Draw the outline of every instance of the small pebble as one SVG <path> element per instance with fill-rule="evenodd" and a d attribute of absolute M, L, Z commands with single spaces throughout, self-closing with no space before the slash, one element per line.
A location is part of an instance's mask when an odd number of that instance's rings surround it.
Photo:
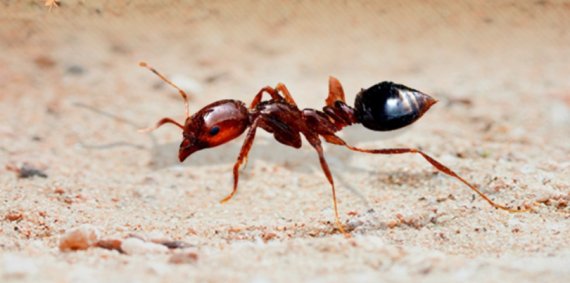
<path fill-rule="evenodd" d="M 169 241 L 154 242 L 156 243 L 165 246 L 170 249 L 182 249 L 192 247 L 192 245 L 188 243 L 181 241 L 177 241 L 167 240 Z"/>
<path fill-rule="evenodd" d="M 83 250 L 87 249 L 92 246 L 98 241 L 99 237 L 99 233 L 98 229 L 93 226 L 88 224 L 85 224 L 70 230 L 61 237 L 59 247 L 61 251 L 79 250 Z"/>
<path fill-rule="evenodd" d="M 105 240 L 101 240 L 96 243 L 95 246 L 101 248 L 109 250 L 115 250 L 122 253 L 123 252 L 121 249 L 122 241 L 117 239 L 109 239 Z"/>
<path fill-rule="evenodd" d="M 162 245 L 150 242 L 144 242 L 143 240 L 136 238 L 128 238 L 122 242 L 121 246 L 121 250 L 127 254 L 131 255 L 136 254 L 160 253 L 168 252 L 168 247 Z"/>
<path fill-rule="evenodd" d="M 356 228 L 364 225 L 365 224 L 363 220 L 359 219 L 351 219 L 347 222 L 346 227 L 348 230 L 352 230 L 356 229 Z"/>
<path fill-rule="evenodd" d="M 191 264 L 195 263 L 198 259 L 198 255 L 194 252 L 184 252 L 182 253 L 177 253 L 171 256 L 169 260 L 169 263 L 178 264 Z"/>
<path fill-rule="evenodd" d="M 85 69 L 82 66 L 78 65 L 71 65 L 66 69 L 66 73 L 73 75 L 81 75 L 85 73 Z"/>
<path fill-rule="evenodd" d="M 45 69 L 51 68 L 56 65 L 56 63 L 51 57 L 45 56 L 39 56 L 34 59 L 34 63 L 40 68 Z"/>
<path fill-rule="evenodd" d="M 18 221 L 23 219 L 23 214 L 19 212 L 17 212 L 11 211 L 13 212 L 9 212 L 5 217 L 6 220 L 11 221 Z"/>
<path fill-rule="evenodd" d="M 155 243 L 160 243 L 164 242 L 169 241 L 169 239 L 163 232 L 159 231 L 153 231 L 149 233 L 148 233 L 141 238 L 143 238 Z"/>
<path fill-rule="evenodd" d="M 263 233 L 261 237 L 263 241 L 263 242 L 267 243 L 268 241 L 272 240 L 277 237 L 277 234 L 276 234 L 272 232 L 267 232 Z"/>
<path fill-rule="evenodd" d="M 18 167 L 14 165 L 7 165 L 6 168 L 7 170 L 15 172 L 17 174 L 18 178 L 29 178 L 37 176 L 43 178 L 48 178 L 47 174 L 43 171 L 29 164 L 25 163 L 20 167 Z"/>

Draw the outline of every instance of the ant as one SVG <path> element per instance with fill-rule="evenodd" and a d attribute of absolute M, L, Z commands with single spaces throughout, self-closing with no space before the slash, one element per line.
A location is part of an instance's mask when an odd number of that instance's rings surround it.
<path fill-rule="evenodd" d="M 398 154 L 413 153 L 418 154 L 438 170 L 460 181 L 489 203 L 493 207 L 511 212 L 525 211 L 520 208 L 514 209 L 496 203 L 470 183 L 440 162 L 418 149 L 410 148 L 362 149 L 348 144 L 335 134 L 347 126 L 360 123 L 366 128 L 376 131 L 390 131 L 410 125 L 421 117 L 437 100 L 426 94 L 403 85 L 390 82 L 381 82 L 367 89 L 362 89 L 356 96 L 354 108 L 346 104 L 344 91 L 338 79 L 329 76 L 329 93 L 322 111 L 311 109 L 299 109 L 284 83 L 278 83 L 275 88 L 268 86 L 262 88 L 255 96 L 248 107 L 243 101 L 227 99 L 213 102 L 191 116 L 189 112 L 188 95 L 181 89 L 144 61 L 138 64 L 150 70 L 164 81 L 178 90 L 184 101 L 186 118 L 183 125 L 170 118 L 162 118 L 154 126 L 140 131 L 148 132 L 156 129 L 165 124 L 174 124 L 182 130 L 183 139 L 180 145 L 178 157 L 181 163 L 196 151 L 218 146 L 236 138 L 247 130 L 245 139 L 233 168 L 233 189 L 229 195 L 222 199 L 221 204 L 229 201 L 237 192 L 240 166 L 246 161 L 254 140 L 257 129 L 261 128 L 272 134 L 277 141 L 285 145 L 297 148 L 301 148 L 301 133 L 317 152 L 321 167 L 331 187 L 336 226 L 343 234 L 348 235 L 340 220 L 337 203 L 334 181 L 324 155 L 321 140 L 359 152 L 375 154 Z M 269 94 L 270 100 L 261 100 L 265 93 Z"/>

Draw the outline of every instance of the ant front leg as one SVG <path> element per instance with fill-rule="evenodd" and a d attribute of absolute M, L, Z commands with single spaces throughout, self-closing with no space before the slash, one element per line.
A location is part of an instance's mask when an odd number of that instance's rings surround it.
<path fill-rule="evenodd" d="M 256 118 L 252 124 L 251 127 L 247 133 L 245 140 L 243 144 L 236 162 L 233 168 L 233 177 L 234 179 L 232 192 L 219 202 L 224 203 L 228 201 L 237 193 L 237 189 L 239 180 L 239 170 L 240 166 L 243 162 L 247 160 L 247 156 L 252 146 L 260 119 L 261 118 Z"/>
<path fill-rule="evenodd" d="M 441 172 L 455 178 L 463 183 L 486 201 L 492 206 L 499 209 L 511 212 L 523 212 L 531 209 L 522 209 L 519 207 L 515 209 L 502 205 L 496 203 L 470 183 L 449 168 L 425 153 L 417 149 L 411 148 L 401 148 L 379 149 L 362 149 L 350 145 L 336 135 L 328 135 L 324 137 L 327 142 L 338 145 L 342 145 L 354 151 L 375 154 L 396 154 L 415 153 L 420 155 L 433 166 Z"/>

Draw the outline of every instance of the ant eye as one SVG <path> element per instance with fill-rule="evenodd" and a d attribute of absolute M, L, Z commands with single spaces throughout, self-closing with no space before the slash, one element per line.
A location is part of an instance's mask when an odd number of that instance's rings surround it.
<path fill-rule="evenodd" d="M 220 129 L 218 126 L 215 126 L 211 128 L 209 132 L 210 135 L 213 136 L 219 133 Z"/>

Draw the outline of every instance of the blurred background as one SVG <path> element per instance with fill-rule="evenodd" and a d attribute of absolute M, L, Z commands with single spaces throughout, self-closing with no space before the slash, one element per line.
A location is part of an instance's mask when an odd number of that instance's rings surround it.
<path fill-rule="evenodd" d="M 213 101 L 228 98 L 249 101 L 261 87 L 284 81 L 301 107 L 321 108 L 327 92 L 327 77 L 332 74 L 343 82 L 350 105 L 358 90 L 384 80 L 396 81 L 433 95 L 443 102 L 420 122 L 430 132 L 437 130 L 460 134 L 465 124 L 433 124 L 440 120 L 460 120 L 480 128 L 508 131 L 514 139 L 534 138 L 545 146 L 551 138 L 566 138 L 570 133 L 570 52 L 570 3 L 566 1 L 334 1 L 327 2 L 285 1 L 78 1 L 70 0 L 48 7 L 53 1 L 3 1 L 0 20 L 0 93 L 2 129 L 17 136 L 34 136 L 70 135 L 68 139 L 97 140 L 102 144 L 141 139 L 128 126 L 95 116 L 76 105 L 88 105 L 145 127 L 164 115 L 183 119 L 183 106 L 176 92 L 147 71 L 137 66 L 138 61 L 145 60 L 193 94 L 191 98 L 192 112 Z M 166 140 L 178 139 L 175 130 L 156 132 Z M 379 138 L 378 134 L 369 135 L 363 131 L 350 141 Z M 50 113 L 67 117 L 57 122 L 49 117 Z M 61 133 L 61 123 L 72 132 Z M 441 111 L 445 105 L 455 107 Z"/>
<path fill-rule="evenodd" d="M 224 98 L 250 99 L 258 89 L 281 81 L 287 84 L 295 97 L 308 107 L 321 107 L 326 93 L 327 77 L 334 74 L 343 82 L 350 101 L 359 89 L 383 80 L 401 82 L 434 95 L 454 99 L 499 98 L 515 92 L 518 101 L 510 101 L 512 107 L 525 101 L 522 97 L 529 96 L 567 105 L 569 84 L 570 62 L 568 48 L 570 41 L 569 1 L 479 1 L 475 2 L 433 1 L 333 1 L 329 2 L 279 1 L 76 1 L 69 0 L 48 9 L 42 1 L 3 1 L 0 33 L 1 55 L 0 81 L 3 103 L 26 96 L 33 97 L 36 105 L 50 104 L 55 108 L 66 100 L 86 102 L 141 122 L 162 115 L 178 115 L 182 114 L 180 100 L 168 100 L 164 93 L 175 99 L 175 93 L 136 64 L 144 59 L 194 93 L 192 105 L 194 111 L 208 102 Z M 169 102 L 167 112 L 153 106 Z M 16 117 L 2 117 L 12 121 Z"/>
<path fill-rule="evenodd" d="M 385 80 L 402 83 L 437 97 L 441 102 L 414 126 L 415 135 L 402 135 L 384 145 L 421 146 L 433 140 L 431 147 L 464 155 L 471 149 L 487 151 L 476 147 L 493 141 L 568 149 L 561 141 L 570 137 L 570 3 L 566 1 L 348 1 L 71 1 L 58 1 L 58 6 L 47 6 L 54 1 L 3 1 L 0 13 L 0 119 L 0 134 L 31 142 L 15 144 L 8 139 L 2 139 L 4 153 L 20 152 L 37 158 L 53 147 L 114 148 L 129 159 L 142 159 L 128 147 L 144 148 L 153 143 L 151 154 L 142 163 L 159 168 L 176 163 L 176 151 L 180 133 L 175 129 L 155 131 L 150 139 L 134 130 L 150 125 L 165 115 L 183 121 L 183 105 L 176 91 L 136 64 L 146 61 L 191 93 L 191 113 L 218 99 L 237 99 L 249 102 L 261 87 L 282 82 L 286 84 L 301 107 L 321 108 L 325 103 L 328 75 L 337 76 L 343 84 L 350 105 L 359 90 Z M 199 152 L 191 165 L 232 162 L 240 142 L 231 144 L 227 151 Z M 352 143 L 381 140 L 386 134 L 369 132 L 358 126 L 348 128 L 342 135 Z M 261 134 L 262 149 L 251 153 L 261 155 L 273 147 L 270 135 Z M 94 152 L 67 152 L 73 156 Z"/>

